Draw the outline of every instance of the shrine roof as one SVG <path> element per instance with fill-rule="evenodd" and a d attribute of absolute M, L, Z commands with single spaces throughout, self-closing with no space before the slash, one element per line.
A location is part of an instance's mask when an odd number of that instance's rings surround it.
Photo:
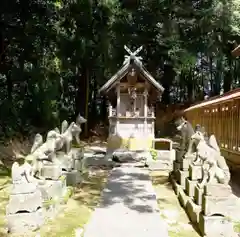
<path fill-rule="evenodd" d="M 108 91 L 120 80 L 134 67 L 134 68 L 138 69 L 138 71 L 142 76 L 145 79 L 150 83 L 159 91 L 162 93 L 163 93 L 164 89 L 162 85 L 156 81 L 153 77 L 145 68 L 140 60 L 140 57 L 137 57 L 136 54 L 137 51 L 136 50 L 133 54 L 129 49 L 130 53 L 130 56 L 125 56 L 125 60 L 121 68 L 99 89 L 99 93 L 103 93 Z"/>

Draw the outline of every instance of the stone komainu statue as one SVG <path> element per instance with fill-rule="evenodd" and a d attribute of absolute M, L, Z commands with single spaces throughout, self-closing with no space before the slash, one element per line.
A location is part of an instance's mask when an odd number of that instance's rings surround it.
<path fill-rule="evenodd" d="M 178 131 L 180 131 L 181 138 L 180 147 L 177 156 L 177 160 L 182 160 L 189 147 L 189 142 L 190 144 L 191 137 L 194 133 L 194 130 L 191 124 L 192 123 L 190 123 L 182 117 L 178 119 L 175 122 L 176 127 Z"/>
<path fill-rule="evenodd" d="M 197 148 L 197 157 L 193 164 L 197 165 L 202 164 L 203 176 L 202 182 L 198 185 L 201 187 L 208 183 L 213 183 L 215 182 L 223 184 L 228 184 L 230 180 L 230 172 L 224 157 L 221 155 L 220 150 L 215 137 L 214 135 L 211 135 L 207 143 L 202 132 L 198 131 L 196 131 L 196 133 L 192 136 L 192 140 L 197 144 L 196 150 Z"/>

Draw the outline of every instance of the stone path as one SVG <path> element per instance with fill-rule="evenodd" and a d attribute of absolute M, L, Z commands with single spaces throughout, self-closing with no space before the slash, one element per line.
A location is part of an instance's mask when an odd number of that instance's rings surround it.
<path fill-rule="evenodd" d="M 88 224 L 86 225 L 84 237 L 160 237 L 168 237 L 167 225 L 161 218 L 158 207 L 155 192 L 148 174 L 148 171 L 140 168 L 132 167 L 125 167 L 127 166 L 113 169 L 105 189 L 103 191 L 103 197 L 101 205 L 94 212 Z"/>

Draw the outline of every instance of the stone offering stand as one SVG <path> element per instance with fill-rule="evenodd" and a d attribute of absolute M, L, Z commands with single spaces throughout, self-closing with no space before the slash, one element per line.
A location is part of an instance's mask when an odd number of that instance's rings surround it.
<path fill-rule="evenodd" d="M 202 236 L 210 237 L 219 236 L 230 237 L 237 236 L 233 229 L 233 221 L 230 219 L 236 205 L 236 200 L 228 183 L 230 179 L 230 173 L 224 159 L 221 155 L 219 150 L 216 146 L 213 153 L 204 152 L 213 147 L 205 142 L 205 145 L 209 147 L 203 152 L 198 144 L 196 153 L 188 154 L 182 159 L 174 161 L 174 169 L 171 175 L 171 179 L 173 186 L 173 188 L 181 204 L 186 211 L 190 219 L 199 229 Z M 211 175 L 211 171 L 204 168 L 205 162 L 206 161 L 210 160 L 207 154 L 211 155 L 215 160 L 217 165 L 216 170 L 223 171 L 225 181 L 216 179 L 217 173 L 215 173 L 214 179 L 210 179 L 203 181 L 205 175 Z M 196 160 L 200 156 L 204 159 L 202 163 L 197 163 Z M 204 153 L 206 157 L 200 155 Z"/>
<path fill-rule="evenodd" d="M 6 215 L 8 232 L 13 233 L 24 233 L 38 229 L 49 218 L 53 218 L 64 206 L 71 195 L 73 190 L 72 188 L 81 182 L 82 164 L 82 160 L 84 156 L 84 149 L 79 142 L 79 135 L 81 131 L 81 123 L 72 123 L 68 126 L 67 120 L 62 123 L 62 133 L 57 129 L 49 131 L 45 144 L 41 135 L 37 133 L 30 155 L 18 158 L 12 167 L 12 188 L 10 193 L 9 202 L 6 208 Z M 72 142 L 75 137 L 79 148 L 72 147 Z"/>

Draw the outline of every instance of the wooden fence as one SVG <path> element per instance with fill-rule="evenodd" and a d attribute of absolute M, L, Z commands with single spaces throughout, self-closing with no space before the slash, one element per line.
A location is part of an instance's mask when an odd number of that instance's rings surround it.
<path fill-rule="evenodd" d="M 187 119 L 194 125 L 199 124 L 205 127 L 206 130 L 209 135 L 213 134 L 215 135 L 222 153 L 227 160 L 229 165 L 231 169 L 237 168 L 240 164 L 240 88 L 234 90 L 219 96 L 214 97 L 210 99 L 194 105 L 184 110 L 184 113 Z"/>

